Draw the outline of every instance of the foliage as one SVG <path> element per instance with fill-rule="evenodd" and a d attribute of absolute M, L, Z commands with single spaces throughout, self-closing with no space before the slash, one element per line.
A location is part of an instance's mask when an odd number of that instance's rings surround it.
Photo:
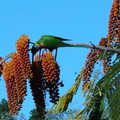
<path fill-rule="evenodd" d="M 8 104 L 7 100 L 3 99 L 2 99 L 0 103 L 0 120 L 26 120 L 24 115 L 23 114 L 17 115 L 10 115 L 9 111 Z"/>
<path fill-rule="evenodd" d="M 13 52 L 10 57 L 11 57 L 10 61 L 6 62 L 5 62 L 3 58 L 0 57 L 0 76 L 2 73 L 6 84 L 6 85 L 8 101 L 8 106 L 10 110 L 10 114 L 18 114 L 21 108 L 22 108 L 22 104 L 25 99 L 25 97 L 27 94 L 27 80 L 29 79 L 30 86 L 34 100 L 36 108 L 39 113 L 39 117 L 41 117 L 42 118 L 46 112 L 45 113 L 45 109 L 46 105 L 45 104 L 46 92 L 49 92 L 50 97 L 50 102 L 55 103 L 59 100 L 59 87 L 63 87 L 64 86 L 62 82 L 60 82 L 60 71 L 59 66 L 56 61 L 52 53 L 53 52 L 42 52 L 42 54 L 36 55 L 31 63 L 30 59 L 29 50 L 30 39 L 29 38 L 27 35 L 23 35 L 17 40 L 16 45 L 16 52 Z"/>
<path fill-rule="evenodd" d="M 96 62 L 97 64 L 97 60 L 102 60 L 104 71 L 105 75 L 99 80 L 93 85 L 89 86 L 89 90 L 87 96 L 86 95 L 85 107 L 80 113 L 73 118 L 76 119 L 81 119 L 84 115 L 88 116 L 88 120 L 95 120 L 95 119 L 99 120 L 103 119 L 103 112 L 107 109 L 109 109 L 105 112 L 109 115 L 109 119 L 115 120 L 119 120 L 120 118 L 120 99 L 119 101 L 120 96 L 119 91 L 120 93 L 120 78 L 119 80 L 120 74 L 120 67 L 119 69 L 120 63 L 120 56 L 113 53 L 108 52 L 104 53 L 106 52 L 99 53 L 101 52 L 96 52 L 96 50 L 93 50 L 91 54 L 95 54 L 94 57 L 92 56 L 88 56 L 88 61 L 86 62 L 91 61 L 92 63 L 93 59 L 95 61 L 91 67 L 91 64 L 86 64 L 85 65 L 85 69 L 87 65 L 87 69 L 88 69 L 85 75 L 86 76 L 87 76 L 87 72 L 92 73 L 94 71 L 88 71 L 91 69 L 93 70 L 95 65 Z M 104 44 L 108 47 L 112 47 L 113 43 L 114 45 L 114 47 L 118 49 L 120 48 L 120 25 L 120 19 L 119 14 L 120 16 L 119 4 L 119 0 L 114 0 L 113 2 L 111 11 L 110 16 L 109 25 L 108 38 L 106 38 L 106 42 L 108 43 Z M 91 78 L 91 74 L 89 75 L 89 79 Z M 96 58 L 95 56 L 96 54 L 98 54 Z M 87 80 L 88 82 L 88 79 L 84 79 Z M 84 70 L 86 71 L 86 69 Z"/>
<path fill-rule="evenodd" d="M 8 102 L 4 99 L 2 99 L 0 103 L 0 119 L 3 120 L 15 120 L 13 118 L 9 113 Z"/>
<path fill-rule="evenodd" d="M 52 112 L 47 112 L 47 115 L 46 113 L 45 118 L 42 119 L 45 120 L 64 120 L 70 117 L 72 117 L 73 114 L 79 111 L 77 110 L 72 110 L 70 109 L 62 113 L 54 113 L 51 111 Z M 42 120 L 38 117 L 39 115 L 39 114 L 35 109 L 31 110 L 30 115 L 31 113 L 31 115 L 29 119 L 30 120 Z"/>
<path fill-rule="evenodd" d="M 40 120 L 39 115 L 39 113 L 34 109 L 30 111 L 31 116 L 30 116 L 29 120 Z"/>

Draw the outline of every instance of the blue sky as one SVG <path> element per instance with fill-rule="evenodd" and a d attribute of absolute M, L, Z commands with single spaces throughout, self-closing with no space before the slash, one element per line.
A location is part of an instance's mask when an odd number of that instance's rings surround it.
<path fill-rule="evenodd" d="M 31 42 L 35 42 L 39 39 L 41 35 L 55 35 L 60 37 L 67 38 L 71 39 L 73 43 L 85 43 L 89 44 L 91 40 L 91 43 L 97 44 L 101 37 L 106 37 L 108 29 L 108 21 L 110 9 L 112 5 L 112 0 L 70 0 L 28 0 L 22 1 L 24 0 L 5 0 L 0 2 L 0 56 L 4 57 L 11 52 L 15 51 L 15 43 L 18 38 L 23 34 L 29 35 Z M 86 56 L 90 49 L 80 48 L 60 48 L 58 52 L 57 61 L 59 63 L 61 71 L 61 80 L 63 80 L 65 87 L 60 89 L 61 95 L 62 95 L 70 88 L 81 69 L 84 65 L 85 59 L 86 61 Z M 30 91 L 28 87 L 28 94 L 22 108 L 21 112 L 28 118 L 30 110 L 34 108 L 34 105 Z M 81 95 L 80 96 L 81 91 L 80 89 L 74 100 L 71 106 L 75 108 L 76 105 L 82 107 L 83 99 Z M 0 98 L 6 98 L 6 92 L 5 85 L 3 79 L 0 82 L 0 87 L 1 91 Z M 77 72 L 77 74 L 74 73 Z"/>

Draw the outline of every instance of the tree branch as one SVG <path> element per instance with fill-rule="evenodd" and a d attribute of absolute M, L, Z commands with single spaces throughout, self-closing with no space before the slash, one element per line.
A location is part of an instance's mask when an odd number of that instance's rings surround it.
<path fill-rule="evenodd" d="M 76 44 L 76 43 L 71 43 L 71 45 L 79 46 L 79 47 L 85 47 L 85 48 L 94 48 L 94 49 L 102 50 L 102 51 L 110 51 L 110 52 L 120 53 L 120 49 L 114 49 L 114 48 L 104 47 L 104 46 L 92 45 L 92 44 L 91 45 L 90 44 L 79 43 L 79 44 Z M 0 65 L 3 64 L 3 62 L 4 62 L 13 55 L 13 53 L 11 53 L 4 58 L 0 61 Z M 70 44 L 70 43 L 69 43 Z"/>
<path fill-rule="evenodd" d="M 113 52 L 118 53 L 120 53 L 120 49 L 116 49 L 102 46 L 97 45 L 93 45 L 81 43 L 80 44 L 72 43 L 70 44 L 73 45 L 87 48 L 92 48 L 100 50 Z"/>
<path fill-rule="evenodd" d="M 0 66 L 2 64 L 9 58 L 14 54 L 12 53 L 11 53 L 8 55 L 0 61 Z"/>

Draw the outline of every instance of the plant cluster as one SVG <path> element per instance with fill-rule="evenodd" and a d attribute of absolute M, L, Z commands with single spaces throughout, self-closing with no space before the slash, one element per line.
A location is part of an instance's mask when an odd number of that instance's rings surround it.
<path fill-rule="evenodd" d="M 4 79 L 6 83 L 7 94 L 8 98 L 8 105 L 10 109 L 10 113 L 13 114 L 17 114 L 20 109 L 22 106 L 23 100 L 26 98 L 24 98 L 26 95 L 26 79 L 29 78 L 27 77 L 32 78 L 33 75 L 32 74 L 31 66 L 29 58 L 28 49 L 29 51 L 29 39 L 27 35 L 23 35 L 17 40 L 16 44 L 17 52 L 14 52 L 11 57 L 11 60 L 3 65 L 3 73 Z"/>
<path fill-rule="evenodd" d="M 114 0 L 112 6 L 110 13 L 108 29 L 108 34 L 106 38 L 101 38 L 98 45 L 101 46 L 112 48 L 117 48 L 117 50 L 120 46 L 119 47 L 120 39 L 120 4 L 119 6 L 120 2 L 119 0 Z M 95 48 L 92 48 L 88 54 L 87 56 L 87 60 L 86 60 L 83 72 L 83 83 L 82 87 L 83 90 L 87 88 L 85 87 L 89 87 L 89 84 L 88 84 L 90 81 L 91 76 L 93 72 L 94 67 L 98 60 L 102 61 L 103 69 L 104 73 L 106 74 L 109 70 L 111 66 L 111 58 L 112 54 L 111 53 L 106 51 L 103 53 L 102 51 Z"/>
<path fill-rule="evenodd" d="M 39 113 L 39 117 L 43 117 L 46 112 L 45 111 L 46 103 L 45 105 L 46 92 L 48 92 L 50 96 L 50 102 L 55 103 L 59 100 L 59 86 L 63 86 L 62 82 L 59 82 L 60 78 L 59 79 L 60 73 L 60 71 L 59 66 L 55 60 L 55 59 L 51 52 L 42 53 L 41 55 L 36 55 L 34 59 L 34 61 L 30 62 L 29 49 L 30 49 L 29 46 L 30 41 L 28 36 L 27 35 L 23 35 L 17 40 L 16 45 L 16 52 L 12 53 L 10 61 L 7 62 L 3 62 L 0 67 L 0 76 L 3 72 L 3 76 L 6 84 L 6 88 L 8 99 L 8 105 L 10 110 L 10 114 L 18 114 L 19 110 L 22 108 L 22 104 L 25 99 L 25 97 L 27 94 L 27 79 L 29 79 L 30 87 L 32 91 L 33 99 L 35 103 L 36 108 Z M 2 59 L 2 58 L 0 59 L 1 61 Z"/>
<path fill-rule="evenodd" d="M 55 103 L 56 105 L 56 103 L 59 99 L 59 87 L 63 83 L 59 82 L 60 70 L 58 65 L 54 58 L 54 57 L 51 52 L 45 52 L 47 53 L 43 53 L 41 56 L 37 55 L 36 54 L 35 59 L 32 64 L 33 78 L 28 82 L 30 82 L 30 86 L 32 91 L 32 95 L 33 95 L 35 101 L 35 105 L 37 110 L 40 114 L 41 117 L 46 113 L 45 110 L 46 105 L 45 104 L 46 92 L 50 93 L 49 94 L 50 102 Z"/>

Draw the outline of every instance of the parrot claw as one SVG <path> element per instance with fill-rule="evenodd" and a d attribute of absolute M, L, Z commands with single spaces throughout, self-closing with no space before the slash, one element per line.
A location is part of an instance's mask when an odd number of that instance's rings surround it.
<path fill-rule="evenodd" d="M 55 61 L 57 57 L 57 53 L 58 49 L 56 47 L 55 57 Z"/>

